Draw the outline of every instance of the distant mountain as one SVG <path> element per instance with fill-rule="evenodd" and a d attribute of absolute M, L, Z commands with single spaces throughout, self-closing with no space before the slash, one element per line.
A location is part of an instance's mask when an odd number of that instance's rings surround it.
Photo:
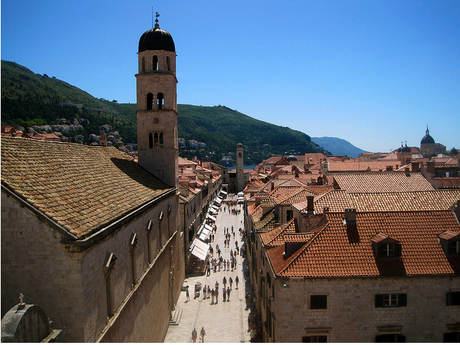
<path fill-rule="evenodd" d="M 97 99 L 86 92 L 54 77 L 36 74 L 25 67 L 15 63 L 2 60 L 1 67 L 1 82 L 2 122 L 27 126 L 50 124 L 56 124 L 57 119 L 72 124 L 75 118 L 84 127 L 80 134 L 86 138 L 91 134 L 99 135 L 99 127 L 105 124 L 111 125 L 127 143 L 137 143 L 136 104 L 124 104 L 102 99 Z M 219 163 L 222 157 L 234 155 L 238 143 L 243 143 L 245 150 L 245 165 L 257 164 L 273 155 L 301 154 L 320 151 L 320 147 L 313 142 L 307 134 L 285 127 L 278 126 L 255 119 L 224 106 L 207 107 L 188 105 L 178 105 L 178 136 L 185 139 L 186 146 L 181 148 L 180 156 L 190 158 L 196 156 L 201 159 Z M 188 140 L 195 140 L 202 143 L 196 147 L 189 144 Z"/>
<path fill-rule="evenodd" d="M 346 140 L 334 137 L 315 137 L 310 139 L 314 142 L 326 150 L 330 152 L 334 155 L 346 155 L 350 157 L 358 157 L 362 153 L 367 151 L 361 149 L 356 147 L 347 141 Z"/>

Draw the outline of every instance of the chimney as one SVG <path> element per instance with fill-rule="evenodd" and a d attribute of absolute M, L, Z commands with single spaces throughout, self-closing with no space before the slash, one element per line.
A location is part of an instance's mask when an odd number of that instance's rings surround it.
<path fill-rule="evenodd" d="M 307 214 L 313 214 L 314 212 L 314 196 L 312 195 L 308 195 L 307 198 L 307 210 L 306 208 Z"/>
<path fill-rule="evenodd" d="M 420 168 L 420 163 L 418 162 L 413 162 L 411 163 L 412 171 L 413 172 L 418 172 Z"/>
<path fill-rule="evenodd" d="M 275 185 L 273 180 L 272 182 L 271 180 L 271 190 L 272 192 L 275 188 L 275 186 L 273 185 Z"/>
<path fill-rule="evenodd" d="M 458 221 L 460 222 L 460 200 L 458 200 L 455 206 L 454 212 L 456 216 Z"/>
<path fill-rule="evenodd" d="M 347 227 L 352 224 L 356 224 L 356 209 L 354 208 L 348 208 L 346 209 L 345 210 L 345 222 L 347 225 Z"/>
<path fill-rule="evenodd" d="M 427 164 L 427 169 L 426 167 L 427 172 L 431 173 L 432 174 L 436 173 L 435 172 L 435 162 L 433 161 L 428 161 Z"/>

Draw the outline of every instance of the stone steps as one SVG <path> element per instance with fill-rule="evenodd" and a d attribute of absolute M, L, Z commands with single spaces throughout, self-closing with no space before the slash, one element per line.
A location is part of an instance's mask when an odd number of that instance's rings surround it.
<path fill-rule="evenodd" d="M 173 326 L 177 326 L 179 325 L 183 310 L 181 309 L 183 308 L 176 307 L 174 311 L 172 313 L 172 317 L 171 317 L 169 325 Z"/>

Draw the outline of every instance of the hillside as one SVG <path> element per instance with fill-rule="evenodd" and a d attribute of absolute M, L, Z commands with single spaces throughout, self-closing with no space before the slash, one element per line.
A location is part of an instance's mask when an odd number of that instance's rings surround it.
<path fill-rule="evenodd" d="M 70 125 L 76 119 L 84 128 L 80 133 L 87 139 L 91 133 L 99 134 L 99 127 L 107 123 L 118 131 L 125 142 L 137 143 L 136 118 L 136 105 L 119 103 L 94 97 L 80 89 L 54 77 L 37 74 L 18 64 L 2 60 L 2 122 L 25 126 L 53 124 L 59 119 L 65 119 Z M 207 107 L 188 105 L 178 105 L 179 118 L 178 123 L 179 137 L 204 143 L 207 145 L 197 150 L 188 146 L 180 151 L 181 156 L 190 157 L 194 156 L 219 162 L 223 155 L 234 154 L 238 142 L 245 146 L 245 164 L 256 164 L 272 155 L 287 154 L 303 154 L 309 152 L 316 152 L 319 148 L 305 133 L 257 120 L 224 106 Z"/>
<path fill-rule="evenodd" d="M 362 153 L 366 151 L 356 147 L 347 141 L 346 140 L 334 137 L 315 137 L 311 139 L 325 150 L 330 152 L 334 155 L 346 155 L 350 157 L 358 157 Z"/>

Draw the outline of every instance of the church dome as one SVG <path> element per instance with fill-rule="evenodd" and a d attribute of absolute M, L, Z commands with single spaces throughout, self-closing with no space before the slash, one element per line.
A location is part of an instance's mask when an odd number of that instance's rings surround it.
<path fill-rule="evenodd" d="M 422 137 L 421 144 L 435 144 L 435 142 L 433 138 L 429 135 L 429 131 L 427 127 L 426 134 L 423 138 Z"/>
<path fill-rule="evenodd" d="M 139 41 L 139 53 L 148 50 L 163 50 L 173 52 L 175 52 L 175 45 L 171 35 L 167 31 L 160 29 L 158 23 L 156 23 L 154 28 L 145 32 L 141 37 Z"/>

